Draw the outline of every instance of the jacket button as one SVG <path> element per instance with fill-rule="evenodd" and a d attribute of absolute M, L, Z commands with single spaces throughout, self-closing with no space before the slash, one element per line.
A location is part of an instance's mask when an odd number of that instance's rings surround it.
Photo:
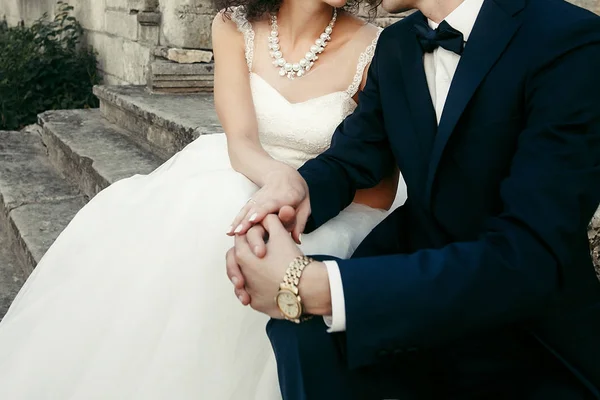
<path fill-rule="evenodd" d="M 395 349 L 394 351 L 394 355 L 398 356 L 403 354 L 404 352 L 404 350 L 402 349 Z"/>
<path fill-rule="evenodd" d="M 406 349 L 406 352 L 413 353 L 413 354 L 418 352 L 420 350 L 416 347 L 411 347 Z"/>

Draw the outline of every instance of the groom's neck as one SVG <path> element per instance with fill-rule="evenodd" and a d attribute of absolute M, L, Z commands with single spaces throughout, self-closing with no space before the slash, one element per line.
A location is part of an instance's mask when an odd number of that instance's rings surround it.
<path fill-rule="evenodd" d="M 417 4 L 417 8 L 429 19 L 437 23 L 439 23 L 447 17 L 451 13 L 462 3 L 466 0 L 419 0 Z"/>

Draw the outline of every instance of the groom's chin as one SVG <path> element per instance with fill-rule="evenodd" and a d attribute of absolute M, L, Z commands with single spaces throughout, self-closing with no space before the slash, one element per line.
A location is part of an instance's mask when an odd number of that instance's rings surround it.
<path fill-rule="evenodd" d="M 381 7 L 387 12 L 393 14 L 397 14 L 406 12 L 415 9 L 415 7 L 405 4 L 409 1 L 403 0 L 382 0 Z"/>

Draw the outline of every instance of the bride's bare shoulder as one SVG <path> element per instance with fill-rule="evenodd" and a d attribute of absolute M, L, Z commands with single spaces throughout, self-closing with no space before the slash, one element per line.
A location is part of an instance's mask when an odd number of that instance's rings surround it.
<path fill-rule="evenodd" d="M 248 32 L 265 23 L 266 18 L 260 18 L 249 22 L 240 6 L 232 8 L 219 11 L 214 18 L 212 24 L 212 33 L 213 41 L 222 39 L 229 40 L 241 40 L 243 43 L 243 35 L 244 31 Z"/>
<path fill-rule="evenodd" d="M 238 28 L 241 22 L 235 10 L 222 10 L 217 13 L 212 22 L 212 31 L 213 47 L 218 45 L 221 42 L 238 42 L 243 44 L 243 35 Z"/>

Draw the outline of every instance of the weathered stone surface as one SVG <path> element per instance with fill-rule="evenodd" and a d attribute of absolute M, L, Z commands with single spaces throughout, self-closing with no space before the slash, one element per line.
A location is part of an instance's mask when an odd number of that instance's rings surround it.
<path fill-rule="evenodd" d="M 151 71 L 154 76 L 171 75 L 171 76 L 184 75 L 196 75 L 194 76 L 210 75 L 214 75 L 214 64 L 212 63 L 204 64 L 206 63 L 190 64 L 180 64 L 171 62 L 164 60 L 155 60 L 151 66 Z"/>
<path fill-rule="evenodd" d="M 70 4 L 75 7 L 73 16 L 74 15 L 86 30 L 97 32 L 104 32 L 106 20 L 105 15 L 105 0 L 96 0 L 92 1 L 80 0 L 69 1 Z M 45 0 L 49 2 L 56 3 L 56 1 L 50 0 Z"/>
<path fill-rule="evenodd" d="M 106 0 L 106 6 L 109 8 L 121 9 L 126 10 L 147 10 L 154 9 L 154 4 L 157 0 L 150 1 L 146 0 Z"/>
<path fill-rule="evenodd" d="M 105 28 L 107 33 L 123 38 L 134 41 L 138 40 L 138 18 L 136 14 L 132 14 L 121 11 L 109 10 L 105 10 Z"/>
<path fill-rule="evenodd" d="M 24 274 L 20 262 L 10 248 L 10 244 L 8 238 L 8 229 L 2 224 L 0 224 L 0 320 L 3 318 L 11 303 L 17 294 L 24 282 Z"/>
<path fill-rule="evenodd" d="M 141 144 L 149 148 L 162 158 L 168 158 L 202 134 L 222 133 L 222 129 L 218 120 L 214 107 L 213 96 L 208 94 L 181 95 L 153 94 L 147 91 L 144 87 L 136 86 L 96 86 L 94 92 L 101 102 L 101 109 L 104 116 L 110 121 L 133 133 L 132 137 Z"/>
<path fill-rule="evenodd" d="M 160 38 L 160 26 L 158 25 L 144 24 L 140 24 L 138 31 L 138 41 L 142 44 L 150 48 L 159 44 Z"/>
<path fill-rule="evenodd" d="M 590 242 L 590 246 L 592 254 L 592 258 L 596 269 L 596 273 L 600 280 L 600 207 L 590 223 L 588 230 L 588 238 Z"/>
<path fill-rule="evenodd" d="M 152 62 L 148 79 L 148 86 L 151 91 L 163 93 L 187 93 L 212 92 L 214 88 L 214 64 L 210 63 L 182 64 L 172 62 L 165 60 L 158 59 Z M 158 53 L 163 50 L 157 50 Z"/>
<path fill-rule="evenodd" d="M 172 61 L 183 64 L 202 63 L 207 63 L 211 62 L 214 54 L 210 51 L 172 48 L 167 51 L 167 56 L 166 58 Z"/>
<path fill-rule="evenodd" d="M 77 189 L 66 182 L 52 167 L 46 155 L 44 147 L 38 134 L 27 132 L 0 132 L 0 224 L 7 228 L 8 240 L 11 248 L 19 258 L 27 275 L 31 272 L 41 257 L 74 215 L 85 203 L 85 198 Z"/>
<path fill-rule="evenodd" d="M 85 201 L 83 197 L 64 199 L 54 202 L 38 203 L 26 204 L 14 210 L 11 214 L 11 221 L 13 230 L 17 233 L 17 251 L 24 254 L 25 258 L 24 272 L 27 276 L 30 274 L 46 252 L 77 213 L 85 204 Z"/>
<path fill-rule="evenodd" d="M 214 9 L 212 0 L 173 0 L 160 2 L 160 10 L 163 16 L 163 28 L 162 32 L 161 43 L 170 47 L 190 48 L 199 49 L 212 49 L 211 32 L 212 21 L 216 12 Z"/>
<path fill-rule="evenodd" d="M 140 25 L 149 26 L 159 26 L 161 21 L 161 15 L 159 12 L 149 11 L 145 11 L 137 14 L 137 18 L 138 22 Z"/>
<path fill-rule="evenodd" d="M 95 48 L 98 54 L 99 67 L 104 74 L 106 80 L 108 75 L 111 82 L 122 82 L 130 84 L 142 84 L 146 83 L 146 77 L 152 51 L 151 47 L 142 43 L 129 40 L 116 36 L 103 33 L 87 32 L 87 42 Z"/>
<path fill-rule="evenodd" d="M 201 89 L 205 89 L 205 91 L 213 91 L 213 80 L 171 80 L 173 81 L 165 80 L 162 81 L 155 81 L 152 87 L 153 89 L 170 88 L 176 89 L 174 88 Z"/>
<path fill-rule="evenodd" d="M 128 133 L 102 117 L 99 109 L 93 110 L 50 111 L 39 115 L 39 123 L 43 128 L 42 139 L 48 150 L 50 160 L 56 168 L 90 198 L 116 181 L 138 174 L 149 174 L 161 164 L 162 160 L 134 143 L 127 137 Z"/>

